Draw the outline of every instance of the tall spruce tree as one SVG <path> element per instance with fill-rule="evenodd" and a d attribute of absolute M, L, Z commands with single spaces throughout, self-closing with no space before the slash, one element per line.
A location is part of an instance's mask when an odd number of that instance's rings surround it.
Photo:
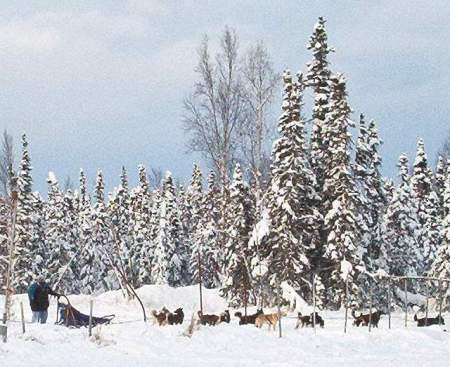
<path fill-rule="evenodd" d="M 33 212 L 35 205 L 35 197 L 32 191 L 32 179 L 31 172 L 32 170 L 28 147 L 28 142 L 25 134 L 22 135 L 22 155 L 17 176 L 17 210 L 14 258 L 12 282 L 15 292 L 24 292 L 33 279 L 33 269 L 35 265 L 36 256 L 39 252 L 39 245 L 33 241 Z"/>
<path fill-rule="evenodd" d="M 326 117 L 328 150 L 325 162 L 324 201 L 326 208 L 330 208 L 326 214 L 324 223 L 327 235 L 324 257 L 328 260 L 328 265 L 332 270 L 326 270 L 328 287 L 327 302 L 330 307 L 339 307 L 343 304 L 345 296 L 346 281 L 353 295 L 358 293 L 358 275 L 365 270 L 360 256 L 359 241 L 361 232 L 366 229 L 360 227 L 363 222 L 358 216 L 361 200 L 352 172 L 350 152 L 351 134 L 349 130 L 353 125 L 350 119 L 351 109 L 347 100 L 346 81 L 342 74 L 336 74 L 331 77 L 332 85 L 330 100 L 330 110 Z"/>
<path fill-rule="evenodd" d="M 310 298 L 309 275 L 315 262 L 314 256 L 319 249 L 318 236 L 318 226 L 323 220 L 316 208 L 319 198 L 315 190 L 316 184 L 315 175 L 310 166 L 308 159 L 304 122 L 300 115 L 303 87 L 301 74 L 297 82 L 293 82 L 290 72 L 286 71 L 283 76 L 284 86 L 284 94 L 282 107 L 283 111 L 277 127 L 281 137 L 275 142 L 272 153 L 271 176 L 271 181 L 267 198 L 267 205 L 270 228 L 263 246 L 262 254 L 268 267 L 268 281 L 274 290 L 281 282 L 287 282 L 296 289 L 301 290 L 302 296 Z"/>
<path fill-rule="evenodd" d="M 163 184 L 159 214 L 159 223 L 158 234 L 156 240 L 154 258 L 152 265 L 152 276 L 156 284 L 167 284 L 173 286 L 179 286 L 183 284 L 183 260 L 182 245 L 180 241 L 182 237 L 182 231 L 177 204 L 175 189 L 171 173 L 167 172 Z"/>
<path fill-rule="evenodd" d="M 328 142 L 325 136 L 325 132 L 326 116 L 329 111 L 330 83 L 330 77 L 331 73 L 329 69 L 328 54 L 334 50 L 328 46 L 328 38 L 325 26 L 326 21 L 323 17 L 319 17 L 318 22 L 315 24 L 313 33 L 310 38 L 307 47 L 313 54 L 313 60 L 307 64 L 307 71 L 305 75 L 306 85 L 314 89 L 313 122 L 311 136 L 311 165 L 316 174 L 320 191 L 323 183 L 324 168 L 322 166 L 323 156 L 328 148 Z"/>
<path fill-rule="evenodd" d="M 45 206 L 45 246 L 48 252 L 46 267 L 50 284 L 56 284 L 61 277 L 58 287 L 67 292 L 74 291 L 76 283 L 76 274 L 72 273 L 72 268 L 67 266 L 75 253 L 73 247 L 74 243 L 68 241 L 68 232 L 72 229 L 67 227 L 66 216 L 69 214 L 65 205 L 64 195 L 60 190 L 57 178 L 54 173 L 50 172 L 47 179 L 48 187 L 48 199 Z"/>
<path fill-rule="evenodd" d="M 232 184 L 230 188 L 230 214 L 231 222 L 228 231 L 228 241 L 226 244 L 224 258 L 224 267 L 223 271 L 225 278 L 220 290 L 222 296 L 226 298 L 231 305 L 238 306 L 247 303 L 252 289 L 248 259 L 248 242 L 251 230 L 254 223 L 252 205 L 249 199 L 248 185 L 244 181 L 242 171 L 239 164 L 237 164 L 234 171 Z"/>
<path fill-rule="evenodd" d="M 113 288 L 114 281 L 116 280 L 111 272 L 111 260 L 114 261 L 111 257 L 113 253 L 111 245 L 111 234 L 109 226 L 105 203 L 103 174 L 100 170 L 97 175 L 95 190 L 94 194 L 95 200 L 93 207 L 86 207 L 86 211 L 81 212 L 81 221 L 84 228 L 83 238 L 84 242 L 84 250 L 82 254 L 82 262 L 80 274 L 82 289 L 83 293 L 91 294 L 108 290 Z"/>

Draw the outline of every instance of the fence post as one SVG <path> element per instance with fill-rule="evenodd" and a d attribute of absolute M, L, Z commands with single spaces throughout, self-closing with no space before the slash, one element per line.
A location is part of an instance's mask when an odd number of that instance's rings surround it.
<path fill-rule="evenodd" d="M 345 284 L 345 297 L 346 301 L 345 304 L 345 318 L 344 329 L 344 333 L 348 332 L 347 331 L 348 314 L 349 300 L 348 283 L 348 276 L 347 276 Z"/>
<path fill-rule="evenodd" d="M 200 249 L 199 247 L 197 252 L 198 260 L 198 269 L 199 285 L 199 289 L 200 307 L 200 312 L 202 316 L 203 314 L 203 308 L 202 281 L 202 271 L 201 262 Z"/>
<path fill-rule="evenodd" d="M 278 284 L 277 295 L 277 302 L 278 318 L 279 334 L 279 338 L 283 337 L 282 336 L 282 332 L 281 317 L 280 300 L 280 284 Z"/>
<path fill-rule="evenodd" d="M 23 302 L 20 302 L 21 318 L 22 328 L 22 332 L 24 335 L 26 331 L 25 328 L 25 324 L 24 313 Z"/>
<path fill-rule="evenodd" d="M 426 279 L 426 310 L 425 325 L 428 326 L 428 322 L 429 306 L 429 283 Z"/>
<path fill-rule="evenodd" d="M 93 336 L 92 335 L 92 322 L 93 306 L 93 301 L 91 298 L 90 302 L 90 306 L 89 323 L 89 337 Z"/>
<path fill-rule="evenodd" d="M 316 333 L 316 317 L 315 319 L 316 313 L 316 302 L 315 285 L 315 273 L 313 273 L 312 276 L 312 283 L 313 301 L 313 317 L 312 319 L 314 332 Z"/>
<path fill-rule="evenodd" d="M 391 329 L 391 279 L 389 276 L 388 283 L 388 328 Z"/>
<path fill-rule="evenodd" d="M 404 281 L 404 291 L 405 295 L 404 299 L 405 311 L 405 327 L 407 327 L 408 309 L 407 311 L 408 304 L 407 287 L 407 279 L 405 276 Z"/>
<path fill-rule="evenodd" d="M 442 289 L 442 282 L 443 281 L 439 280 L 439 313 L 439 325 L 441 325 L 442 305 L 443 300 Z"/>
<path fill-rule="evenodd" d="M 368 329 L 370 333 L 371 332 L 372 316 L 372 302 L 373 304 L 372 296 L 373 298 L 372 291 L 372 284 L 369 280 L 369 325 Z"/>

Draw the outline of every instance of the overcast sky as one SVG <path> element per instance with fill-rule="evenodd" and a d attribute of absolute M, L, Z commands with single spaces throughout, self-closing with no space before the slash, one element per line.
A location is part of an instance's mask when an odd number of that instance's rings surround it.
<path fill-rule="evenodd" d="M 92 180 L 98 167 L 104 171 L 109 188 L 117 183 L 121 165 L 127 166 L 134 182 L 136 167 L 139 163 L 170 170 L 178 177 L 189 177 L 195 156 L 187 154 L 181 120 L 183 99 L 191 90 L 195 78 L 196 50 L 204 33 L 216 40 L 227 24 L 239 32 L 242 50 L 258 40 L 263 40 L 272 55 L 277 70 L 300 70 L 311 57 L 305 46 L 318 16 L 326 16 L 330 45 L 337 49 L 330 59 L 333 70 L 343 72 L 349 80 L 350 101 L 356 116 L 361 112 L 378 121 L 384 143 L 383 156 L 386 174 L 393 175 L 398 154 L 405 152 L 413 159 L 417 137 L 423 136 L 430 159 L 434 161 L 436 151 L 450 128 L 450 2 L 446 0 L 420 1 L 407 0 L 369 1 L 236 1 L 179 1 L 134 0 L 126 1 L 60 0 L 56 1 L 2 0 L 0 7 L 0 128 L 7 128 L 15 136 L 17 144 L 22 131 L 29 136 L 36 189 L 45 191 L 47 171 L 54 171 L 61 181 L 68 175 L 77 180 L 79 168 L 83 166 Z"/>

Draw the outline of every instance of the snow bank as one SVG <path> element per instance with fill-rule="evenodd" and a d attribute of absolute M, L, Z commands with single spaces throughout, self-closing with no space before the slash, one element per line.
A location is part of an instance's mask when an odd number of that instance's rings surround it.
<path fill-rule="evenodd" d="M 27 324 L 27 333 L 22 335 L 19 323 L 13 322 L 9 323 L 9 343 L 0 345 L 0 366 L 17 367 L 43 367 L 54 366 L 75 367 L 94 366 L 98 367 L 153 366 L 175 367 L 184 366 L 208 367 L 215 366 L 313 366 L 317 367 L 334 366 L 357 367 L 384 366 L 443 366 L 447 364 L 450 347 L 449 334 L 443 332 L 440 327 L 416 328 L 411 320 L 407 329 L 403 328 L 403 314 L 393 314 L 393 329 L 387 330 L 387 318 L 383 315 L 379 327 L 369 334 L 367 328 L 357 328 L 350 326 L 347 334 L 343 333 L 343 312 L 320 312 L 325 321 L 325 328 L 315 332 L 311 329 L 294 329 L 296 320 L 293 314 L 283 320 L 283 338 L 279 339 L 277 333 L 269 332 L 266 328 L 258 329 L 251 325 L 239 326 L 237 318 L 232 317 L 231 324 L 222 324 L 215 327 L 200 327 L 190 339 L 182 336 L 189 322 L 190 312 L 198 310 L 198 290 L 196 286 L 175 289 L 164 286 L 147 286 L 138 290 L 148 310 L 165 306 L 171 309 L 181 306 L 187 311 L 184 325 L 161 327 L 140 321 L 128 322 L 143 319 L 138 302 L 124 300 L 120 292 L 109 292 L 94 298 L 94 315 L 116 313 L 117 317 L 112 325 L 95 328 L 92 338 L 87 337 L 87 329 L 70 329 L 52 324 L 56 311 L 53 299 L 50 310 L 49 325 Z M 204 290 L 204 304 L 207 312 L 219 312 L 225 308 L 225 302 L 219 296 L 217 290 Z M 72 303 L 83 312 L 88 312 L 89 296 L 70 296 Z M 26 302 L 26 295 L 14 297 L 14 318 L 18 319 L 20 301 Z M 25 318 L 30 321 L 31 314 L 27 306 Z M 284 287 L 286 292 L 291 294 L 288 286 Z M 0 296 L 1 308 L 4 301 Z"/>

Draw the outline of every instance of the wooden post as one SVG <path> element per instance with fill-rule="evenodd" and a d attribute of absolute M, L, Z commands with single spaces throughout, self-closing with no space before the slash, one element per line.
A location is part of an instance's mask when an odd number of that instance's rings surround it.
<path fill-rule="evenodd" d="M 313 303 L 313 317 L 312 319 L 314 332 L 316 333 L 316 321 L 315 317 L 316 315 L 316 298 L 315 279 L 315 273 L 313 273 L 312 276 L 312 285 Z"/>
<path fill-rule="evenodd" d="M 438 284 L 439 290 L 439 325 L 441 325 L 442 306 L 443 299 L 442 290 L 442 282 L 443 281 L 439 280 L 439 286 Z"/>
<path fill-rule="evenodd" d="M 277 295 L 277 304 L 278 316 L 279 316 L 278 320 L 279 334 L 279 338 L 283 337 L 282 336 L 282 332 L 281 317 L 280 300 L 280 284 L 278 284 Z"/>
<path fill-rule="evenodd" d="M 346 298 L 345 307 L 345 318 L 344 329 L 344 333 L 348 332 L 347 331 L 348 316 L 349 300 L 348 280 L 348 277 L 346 278 L 345 287 L 345 300 Z"/>
<path fill-rule="evenodd" d="M 427 280 L 425 280 L 426 282 L 426 310 L 425 315 L 426 313 L 425 320 L 425 326 L 428 326 L 428 322 L 429 306 L 429 284 Z"/>
<path fill-rule="evenodd" d="M 4 331 L 3 340 L 6 344 L 7 338 L 7 334 L 6 323 L 9 316 L 10 301 L 11 293 L 11 285 L 14 261 L 13 261 L 15 242 L 15 232 L 17 213 L 17 201 L 18 197 L 17 191 L 15 188 L 15 179 L 11 183 L 12 190 L 11 191 L 11 225 L 8 238 L 8 245 L 9 249 L 8 258 L 8 263 L 6 277 L 5 299 L 3 319 L 3 323 L 5 326 Z"/>
<path fill-rule="evenodd" d="M 405 276 L 404 281 L 404 297 L 405 315 L 405 327 L 407 327 L 408 309 L 407 311 L 408 304 L 407 287 L 407 279 Z"/>
<path fill-rule="evenodd" d="M 370 333 L 371 332 L 372 320 L 372 313 L 373 299 L 373 295 L 372 284 L 370 281 L 369 286 L 369 325 L 368 329 Z"/>
<path fill-rule="evenodd" d="M 391 329 L 391 279 L 389 276 L 388 283 L 388 328 Z"/>
<path fill-rule="evenodd" d="M 24 335 L 26 331 L 25 328 L 25 324 L 24 313 L 23 302 L 20 302 L 21 318 L 22 328 L 22 332 Z"/>
<path fill-rule="evenodd" d="M 90 302 L 90 306 L 89 323 L 89 337 L 93 336 L 92 335 L 92 322 L 93 306 L 93 301 L 91 298 Z"/>
<path fill-rule="evenodd" d="M 7 326 L 5 325 L 0 325 L 0 336 L 2 336 L 2 340 L 5 344 L 7 341 Z"/>
<path fill-rule="evenodd" d="M 203 306 L 202 287 L 202 271 L 201 262 L 200 249 L 198 249 L 198 268 L 199 284 L 199 288 L 200 306 L 200 312 L 202 316 L 203 314 Z"/>

